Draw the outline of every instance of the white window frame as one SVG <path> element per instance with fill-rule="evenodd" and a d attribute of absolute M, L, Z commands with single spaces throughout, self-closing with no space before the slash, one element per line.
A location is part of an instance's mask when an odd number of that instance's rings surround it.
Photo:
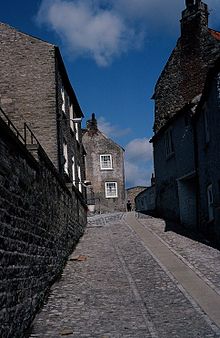
<path fill-rule="evenodd" d="M 62 110 L 66 115 L 66 110 L 65 95 L 65 91 L 64 86 L 61 86 L 61 91 L 62 105 Z"/>
<path fill-rule="evenodd" d="M 77 141 L 79 142 L 79 122 L 75 122 L 74 124 L 75 128 L 75 136 Z"/>
<path fill-rule="evenodd" d="M 117 182 L 105 182 L 105 197 L 108 198 L 117 198 L 118 196 L 118 187 Z M 112 192 L 111 190 L 113 189 L 109 187 L 111 186 L 109 185 L 115 185 L 114 191 Z"/>
<path fill-rule="evenodd" d="M 173 144 L 172 135 L 172 129 L 168 129 L 165 133 L 165 149 L 166 157 L 167 157 L 171 156 L 174 152 Z"/>
<path fill-rule="evenodd" d="M 211 183 L 207 188 L 207 195 L 208 207 L 208 211 L 209 221 L 212 221 L 214 219 L 214 215 L 213 200 L 213 188 Z"/>
<path fill-rule="evenodd" d="M 72 156 L 72 177 L 73 185 L 76 186 L 76 177 L 75 162 L 75 158 L 76 157 Z"/>
<path fill-rule="evenodd" d="M 101 154 L 100 157 L 100 169 L 103 170 L 111 170 L 113 169 L 112 156 L 111 154 Z M 103 160 L 105 156 L 106 158 L 108 155 L 109 159 L 110 160 L 106 161 Z M 109 163 L 109 165 L 107 166 L 104 165 L 105 162 Z"/>
<path fill-rule="evenodd" d="M 81 173 L 81 169 L 80 165 L 77 165 L 78 180 L 78 188 L 80 192 L 82 192 L 82 188 Z"/>
<path fill-rule="evenodd" d="M 67 143 L 64 139 L 63 146 L 63 155 L 65 160 L 64 167 L 64 172 L 68 174 L 68 150 Z"/>
<path fill-rule="evenodd" d="M 73 132 L 74 132 L 74 121 L 73 123 L 74 116 L 73 109 L 73 105 L 71 102 L 70 107 L 70 127 Z"/>

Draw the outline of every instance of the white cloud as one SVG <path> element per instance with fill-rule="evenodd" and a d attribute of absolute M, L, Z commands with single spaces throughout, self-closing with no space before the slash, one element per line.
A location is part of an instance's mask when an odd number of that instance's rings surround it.
<path fill-rule="evenodd" d="M 180 29 L 179 20 L 181 17 L 181 12 L 184 8 L 184 1 L 168 0 L 164 1 L 160 0 L 42 0 L 37 16 L 37 21 L 42 24 L 46 24 L 60 36 L 65 46 L 74 58 L 80 56 L 89 57 L 94 59 L 99 66 L 107 66 L 117 57 L 131 49 L 135 49 L 141 47 L 146 36 L 150 37 L 152 33 L 156 32 L 164 35 L 168 33 L 176 35 L 176 31 Z M 211 25 L 219 25 L 219 16 L 220 4 L 219 0 L 207 0 L 211 14 L 210 19 Z"/>
<path fill-rule="evenodd" d="M 103 66 L 110 64 L 113 59 L 129 49 L 138 47 L 143 36 L 134 27 L 127 25 L 123 17 L 111 8 L 102 8 L 99 2 L 90 0 L 85 1 L 79 0 L 72 1 L 60 0 L 43 0 L 37 16 L 37 21 L 41 24 L 46 24 L 59 34 L 74 57 L 81 56 L 92 57 L 98 65 Z"/>
<path fill-rule="evenodd" d="M 147 138 L 138 138 L 131 141 L 127 144 L 125 148 L 126 154 L 126 158 L 131 161 L 135 161 L 140 159 L 143 161 L 151 161 L 152 159 L 152 145 Z"/>
<path fill-rule="evenodd" d="M 126 185 L 130 187 L 133 186 L 142 185 L 147 186 L 145 185 L 150 185 L 150 180 L 152 172 L 152 146 L 149 142 L 149 140 L 145 138 L 135 139 L 128 143 L 125 148 L 125 167 L 126 181 Z"/>
<path fill-rule="evenodd" d="M 101 131 L 107 136 L 114 139 L 116 137 L 122 137 L 129 134 L 131 131 L 131 129 L 129 128 L 122 129 L 118 126 L 117 125 L 113 125 L 111 122 L 107 121 L 104 117 L 100 117 L 99 119 L 98 117 L 98 126 Z"/>

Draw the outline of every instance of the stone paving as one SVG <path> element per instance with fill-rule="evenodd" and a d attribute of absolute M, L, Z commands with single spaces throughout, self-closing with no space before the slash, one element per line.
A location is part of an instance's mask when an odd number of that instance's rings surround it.
<path fill-rule="evenodd" d="M 187 232 L 185 231 L 185 236 L 171 230 L 173 226 L 166 226 L 165 221 L 155 218 L 141 214 L 136 214 L 136 216 L 141 223 L 159 237 L 163 241 L 167 244 L 172 251 L 189 266 L 211 287 L 220 295 L 220 251 L 206 244 L 201 242 L 202 238 L 192 239 L 187 236 Z M 181 226 L 175 225 L 175 227 L 179 233 L 184 233 L 184 231 Z"/>
<path fill-rule="evenodd" d="M 91 217 L 85 234 L 70 258 L 60 280 L 54 284 L 47 302 L 36 318 L 31 329 L 30 338 L 56 338 L 66 336 L 74 338 L 151 338 L 164 338 L 177 337 L 182 338 L 207 337 L 220 337 L 220 329 L 216 327 L 190 297 L 155 259 L 143 245 L 140 239 L 127 223 L 125 214 L 120 213 Z M 157 234 L 171 250 L 176 251 L 181 259 L 188 260 L 192 267 L 208 266 L 208 259 L 212 261 L 209 268 L 209 272 L 205 274 L 202 268 L 198 271 L 208 279 L 209 275 L 214 277 L 214 261 L 219 259 L 218 253 L 215 249 L 207 247 L 200 243 L 196 243 L 195 248 L 187 251 L 195 246 L 192 240 L 174 233 L 164 232 L 163 221 L 149 217 L 139 218 L 142 223 Z M 218 277 L 215 276 L 213 284 L 218 288 Z"/>

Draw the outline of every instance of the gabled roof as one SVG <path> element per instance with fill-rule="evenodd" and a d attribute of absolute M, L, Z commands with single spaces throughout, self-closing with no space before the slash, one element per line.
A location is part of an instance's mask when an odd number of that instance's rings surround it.
<path fill-rule="evenodd" d="M 14 27 L 13 27 L 6 23 L 0 22 L 0 26 L 5 26 L 7 28 L 17 32 L 25 36 L 30 37 L 45 44 L 47 44 L 47 45 L 52 47 L 55 46 L 55 45 L 38 37 L 35 36 L 28 33 L 26 33 Z"/>
<path fill-rule="evenodd" d="M 125 151 L 125 149 L 110 138 L 108 137 L 102 132 L 98 129 L 98 132 L 106 139 L 117 147 L 124 151 Z"/>

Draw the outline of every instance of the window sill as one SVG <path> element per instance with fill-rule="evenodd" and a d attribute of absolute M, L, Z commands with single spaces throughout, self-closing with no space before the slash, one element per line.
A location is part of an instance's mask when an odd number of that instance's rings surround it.
<path fill-rule="evenodd" d="M 111 168 L 100 168 L 101 171 L 113 171 L 115 169 Z"/>

